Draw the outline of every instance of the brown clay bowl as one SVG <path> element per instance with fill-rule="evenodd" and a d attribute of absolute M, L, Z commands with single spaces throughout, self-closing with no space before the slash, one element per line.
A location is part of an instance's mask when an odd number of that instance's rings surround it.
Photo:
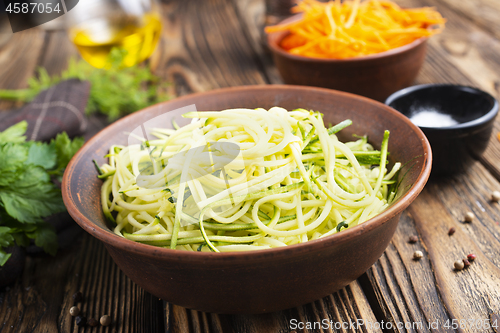
<path fill-rule="evenodd" d="M 290 84 L 323 87 L 349 92 L 372 98 L 379 101 L 383 101 L 391 94 L 403 88 L 410 86 L 414 81 L 425 59 L 427 38 L 422 38 L 404 46 L 381 53 L 362 57 L 343 59 L 332 59 L 314 58 L 294 55 L 281 48 L 280 43 L 289 32 L 284 31 L 268 34 L 267 39 L 276 66 L 285 83 Z M 302 14 L 298 14 L 282 21 L 283 24 L 298 20 Z"/>
<path fill-rule="evenodd" d="M 431 167 L 431 148 L 421 130 L 400 113 L 381 103 L 356 95 L 320 88 L 278 85 L 228 88 L 190 95 L 153 106 L 117 121 L 94 136 L 71 160 L 64 175 L 62 189 L 65 204 L 75 221 L 90 234 L 102 241 L 116 263 L 128 277 L 151 294 L 180 306 L 208 312 L 225 313 L 260 313 L 281 310 L 317 300 L 345 286 L 365 272 L 382 254 L 392 237 L 402 212 L 417 196 L 423 188 L 429 176 Z M 111 144 L 126 144 L 128 131 L 154 117 L 194 103 L 199 111 L 243 107 L 250 108 L 280 106 L 289 109 L 301 107 L 323 112 L 327 123 L 336 123 L 349 118 L 354 124 L 342 131 L 341 140 L 353 140 L 352 134 L 367 135 L 375 147 L 381 143 L 385 128 L 391 131 L 389 147 L 391 162 L 400 161 L 405 165 L 397 201 L 382 214 L 362 224 L 325 238 L 287 247 L 260 251 L 232 253 L 214 253 L 178 251 L 136 243 L 114 234 L 110 229 L 100 207 L 100 189 L 102 182 L 97 177 L 92 161 L 94 159 L 100 164 L 105 162 L 105 157 Z M 183 111 L 174 111 L 167 114 L 172 117 L 179 116 Z"/>

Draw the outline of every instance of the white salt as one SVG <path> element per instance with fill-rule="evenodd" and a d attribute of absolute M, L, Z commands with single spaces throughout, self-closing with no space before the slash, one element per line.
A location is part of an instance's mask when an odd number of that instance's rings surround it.
<path fill-rule="evenodd" d="M 421 111 L 411 116 L 410 119 L 415 125 L 425 127 L 449 127 L 460 123 L 447 114 L 440 113 L 436 111 Z"/>

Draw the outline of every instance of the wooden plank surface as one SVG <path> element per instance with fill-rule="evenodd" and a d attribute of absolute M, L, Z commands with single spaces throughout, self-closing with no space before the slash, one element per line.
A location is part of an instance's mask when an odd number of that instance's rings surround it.
<path fill-rule="evenodd" d="M 500 22 L 498 19 L 498 14 L 500 11 L 500 2 L 496 0 L 464 0 L 460 1 L 448 0 L 437 0 L 436 2 L 445 6 L 456 12 L 459 15 L 471 21 L 476 25 L 500 39 Z"/>
<path fill-rule="evenodd" d="M 167 303 L 165 303 L 166 315 L 166 324 L 165 331 L 174 333 L 189 332 L 243 332 L 247 333 L 304 331 L 305 332 L 352 332 L 347 324 L 356 322 L 361 319 L 368 323 L 374 323 L 378 320 L 373 316 L 371 309 L 364 296 L 358 282 L 353 282 L 347 287 L 338 292 L 312 303 L 293 309 L 273 313 L 256 315 L 221 315 L 198 312 Z M 378 328 L 363 327 L 358 331 L 365 332 L 383 332 Z M 335 323 L 340 323 L 337 327 Z M 341 322 L 345 324 L 341 327 Z"/>
<path fill-rule="evenodd" d="M 98 319 L 106 313 L 113 317 L 112 332 L 160 332 L 163 328 L 162 306 L 158 299 L 145 292 L 128 279 L 116 266 L 99 241 L 81 231 L 74 246 L 59 251 L 55 258 L 46 255 L 28 256 L 23 277 L 11 287 L 1 293 L 0 308 L 0 332 L 82 332 L 75 323 L 75 319 L 69 315 L 69 310 L 73 305 L 77 305 L 85 317 Z M 83 293 L 83 301 L 75 303 L 72 296 L 79 291 Z M 107 328 L 102 327 L 91 330 L 95 332 L 110 332 Z"/>
<path fill-rule="evenodd" d="M 0 291 L 0 332 L 299 332 L 354 332 L 354 329 L 294 329 L 290 320 L 317 322 L 326 319 L 339 322 L 362 319 L 368 322 L 390 322 L 393 328 L 384 331 L 415 332 L 490 332 L 494 330 L 467 326 L 453 330 L 442 326 L 448 321 L 464 319 L 481 320 L 496 318 L 500 312 L 500 226 L 500 205 L 488 201 L 491 191 L 500 189 L 500 142 L 493 137 L 485 154 L 466 175 L 460 175 L 448 180 L 431 182 L 402 218 L 393 240 L 384 254 L 365 276 L 338 292 L 308 305 L 272 314 L 231 316 L 210 314 L 189 310 L 158 300 L 135 285 L 117 268 L 100 242 L 83 233 L 79 234 L 79 240 L 53 258 L 41 254 L 28 257 L 23 278 L 10 288 Z M 171 93 L 178 95 L 236 85 L 280 83 L 281 79 L 273 65 L 262 39 L 264 5 L 262 0 L 209 0 L 200 2 L 171 0 L 163 2 L 164 29 L 160 47 L 151 60 L 151 66 L 160 77 L 173 82 Z M 448 20 L 446 31 L 430 40 L 428 57 L 416 83 L 449 82 L 476 86 L 500 97 L 500 44 L 498 30 L 499 2 L 495 0 L 402 0 L 397 2 L 405 6 L 434 5 Z M 45 32 L 37 29 L 14 35 L 0 46 L 0 88 L 23 88 L 37 66 L 44 66 L 54 75 L 65 68 L 68 57 L 77 53 L 63 32 Z M 79 290 L 84 293 L 84 301 L 79 305 L 88 318 L 108 313 L 115 319 L 110 329 L 79 329 L 68 312 L 73 303 L 72 295 Z M 467 270 L 455 272 L 452 263 L 472 251 L 479 257 Z M 470 224 L 463 223 L 463 214 L 470 209 L 477 218 Z M 421 250 L 425 255 L 419 262 L 412 259 L 414 250 Z M 414 244 L 407 243 L 410 235 L 418 235 L 419 241 Z M 453 236 L 448 236 L 448 229 L 453 226 L 458 230 Z M 379 332 L 383 330 L 363 328 L 362 332 Z M 500 131 L 498 119 L 495 124 L 495 133 Z M 401 323 L 407 327 L 396 328 Z M 11 106 L 3 103 L 0 108 Z"/>
<path fill-rule="evenodd" d="M 174 83 L 177 95 L 208 90 L 223 87 L 254 84 L 264 84 L 269 82 L 261 71 L 262 65 L 255 51 L 249 41 L 249 35 L 243 30 L 232 2 L 228 0 L 210 0 L 201 2 L 185 1 L 171 1 L 162 8 L 164 23 L 162 43 L 152 59 L 153 69 L 163 77 Z"/>
<path fill-rule="evenodd" d="M 463 175 L 444 181 L 431 181 L 403 217 L 390 246 L 382 257 L 368 272 L 372 284 L 377 292 L 377 296 L 387 318 L 393 322 L 440 323 L 440 330 L 447 331 L 445 325 L 453 320 L 470 320 L 474 322 L 488 320 L 492 314 L 500 313 L 500 296 L 499 292 L 500 280 L 500 228 L 498 224 L 498 204 L 490 201 L 491 191 L 498 187 L 498 183 L 488 171 L 480 164 L 476 162 L 471 171 L 478 177 L 472 177 Z M 466 257 L 470 253 L 474 253 L 478 257 L 469 268 L 462 271 L 454 271 L 454 262 Z M 492 330 L 467 326 L 472 322 L 467 322 L 463 332 L 491 332 Z M 471 211 L 477 216 L 472 223 L 464 223 L 464 213 Z M 425 256 L 416 262 L 412 257 L 415 250 L 421 250 Z M 411 235 L 417 235 L 420 239 L 415 245 L 408 242 Z M 452 236 L 447 233 L 452 226 L 457 230 Z M 423 327 L 423 332 L 432 331 L 428 328 Z"/>
<path fill-rule="evenodd" d="M 401 323 L 417 324 L 398 331 L 430 331 L 429 323 L 442 323 L 437 330 L 447 331 L 443 324 L 454 319 L 488 319 L 492 313 L 498 313 L 499 309 L 486 303 L 500 304 L 497 294 L 485 289 L 486 285 L 476 286 L 474 280 L 481 277 L 464 275 L 454 287 L 458 288 L 469 284 L 473 286 L 465 290 L 478 288 L 476 293 L 469 294 L 460 292 L 452 295 L 453 289 L 445 288 L 454 260 L 443 266 L 441 254 L 449 259 L 453 255 L 451 246 L 445 253 L 441 248 L 432 247 L 427 244 L 446 244 L 447 230 L 444 231 L 444 239 L 429 237 L 415 245 L 408 243 L 408 237 L 425 231 L 431 220 L 442 227 L 435 217 L 437 213 L 443 213 L 443 206 L 435 206 L 428 210 L 425 204 L 419 206 L 420 218 L 415 221 L 409 213 L 403 218 L 391 244 L 383 256 L 368 272 L 369 277 L 385 317 L 395 325 Z M 433 37 L 429 42 L 429 51 L 427 59 L 416 83 L 453 83 L 476 86 L 499 98 L 499 40 L 482 26 L 470 25 L 470 19 L 448 6 L 453 1 L 398 1 L 403 6 L 413 7 L 433 4 L 448 20 L 447 27 L 443 34 Z M 487 245 L 491 248 L 497 248 L 498 244 L 491 236 L 499 233 L 491 230 L 498 225 L 498 210 L 491 213 L 494 218 L 486 222 L 485 232 L 478 236 L 463 242 L 470 246 L 474 244 Z M 481 161 L 499 180 L 499 171 L 500 145 L 496 137 L 492 136 L 488 148 Z M 465 178 L 473 180 L 479 184 L 483 181 L 498 188 L 498 182 L 490 175 L 489 180 L 479 176 L 489 175 L 485 169 L 478 165 L 482 172 L 471 171 Z M 444 197 L 459 184 L 460 180 L 453 183 L 441 183 L 432 197 L 439 194 Z M 468 197 L 468 201 L 454 202 L 446 201 L 443 205 L 450 207 L 465 207 L 478 200 Z M 476 311 L 467 307 L 468 311 L 456 311 L 460 304 L 459 300 L 476 304 Z M 412 260 L 414 250 L 421 250 L 429 256 L 417 263 Z M 487 266 L 485 271 L 497 276 L 498 261 L 492 266 Z M 491 281 L 492 288 L 499 287 L 498 280 Z M 495 124 L 494 134 L 499 131 L 498 120 Z M 466 327 L 462 331 L 478 331 L 474 328 Z M 489 261 L 496 257 L 495 253 L 487 257 Z M 454 311 L 447 310 L 454 304 Z M 454 6 L 460 6 L 459 2 L 453 2 Z M 496 10 L 497 16 L 500 11 L 497 5 Z M 439 272 L 439 285 L 436 272 Z M 419 323 L 423 324 L 422 328 L 417 327 Z M 427 254 L 430 248 L 432 256 Z M 420 197 L 414 205 L 420 202 Z"/>
<path fill-rule="evenodd" d="M 37 67 L 44 67 L 50 75 L 60 75 L 62 71 L 67 68 L 70 58 L 79 58 L 78 52 L 67 35 L 66 31 L 60 30 L 56 30 L 46 34 L 43 53 L 40 56 L 37 63 Z"/>
<path fill-rule="evenodd" d="M 492 190 L 498 190 L 500 147 L 498 140 L 493 136 L 485 153 L 481 158 L 481 163 L 476 163 L 467 174 L 447 180 L 429 182 L 424 191 L 411 206 L 402 219 L 390 246 L 382 257 L 368 272 L 369 279 L 374 289 L 385 316 L 394 323 L 403 322 L 428 323 L 421 328 L 413 327 L 397 330 L 403 332 L 457 331 L 462 332 L 493 332 L 491 328 L 473 326 L 477 321 L 489 319 L 500 312 L 499 281 L 499 234 L 498 223 L 500 216 L 497 204 L 492 204 L 489 199 Z M 498 38 L 482 25 L 471 24 L 471 18 L 455 8 L 478 3 L 481 1 L 466 1 L 462 2 L 446 1 L 399 1 L 404 6 L 434 5 L 449 20 L 443 33 L 430 39 L 427 59 L 416 83 L 452 83 L 475 86 L 488 92 L 498 99 L 500 76 L 500 58 L 493 55 L 499 44 Z M 453 261 L 461 259 L 473 251 L 479 258 L 469 269 L 459 272 L 453 270 Z M 471 224 L 463 224 L 463 215 L 469 210 L 474 212 L 478 218 Z M 424 252 L 424 258 L 417 262 L 411 258 L 415 249 Z M 419 235 L 419 243 L 409 245 L 408 238 L 412 235 Z M 471 320 L 453 330 L 453 320 Z M 448 229 L 453 226 L 458 230 L 454 236 L 448 236 Z M 499 129 L 498 119 L 495 123 L 494 135 Z M 497 17 L 500 10 L 497 5 L 495 9 Z"/>
<path fill-rule="evenodd" d="M 18 89 L 26 87 L 28 79 L 33 75 L 40 56 L 44 49 L 45 33 L 39 30 L 29 30 L 14 34 L 1 33 L 7 37 L 3 38 L 0 47 L 0 85 L 1 89 Z M 0 101 L 0 110 L 12 108 L 17 105 L 10 102 Z"/>

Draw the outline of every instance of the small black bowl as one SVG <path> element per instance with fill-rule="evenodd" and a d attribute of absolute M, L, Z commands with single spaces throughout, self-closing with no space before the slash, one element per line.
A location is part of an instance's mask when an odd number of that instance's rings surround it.
<path fill-rule="evenodd" d="M 476 159 L 483 153 L 487 146 L 493 127 L 493 123 L 498 112 L 498 101 L 488 93 L 472 87 L 446 84 L 429 84 L 409 87 L 396 92 L 387 98 L 385 104 L 392 107 L 411 119 L 424 133 L 430 142 L 433 154 L 432 176 L 447 176 L 463 171 Z"/>

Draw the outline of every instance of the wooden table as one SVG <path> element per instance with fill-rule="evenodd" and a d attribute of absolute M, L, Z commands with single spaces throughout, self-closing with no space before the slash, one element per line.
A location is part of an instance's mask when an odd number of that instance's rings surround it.
<path fill-rule="evenodd" d="M 298 323 L 330 321 L 341 323 L 362 319 L 374 327 L 360 327 L 361 332 L 399 331 L 404 332 L 491 332 L 496 330 L 484 328 L 479 320 L 500 320 L 500 204 L 489 201 L 491 192 L 500 189 L 500 143 L 496 136 L 500 129 L 498 119 L 488 149 L 467 173 L 445 180 L 430 182 L 418 198 L 403 215 L 392 242 L 379 260 L 361 277 L 345 288 L 316 302 L 281 312 L 262 315 L 219 315 L 188 310 L 158 299 L 139 288 L 118 269 L 100 242 L 81 232 L 76 243 L 53 257 L 42 255 L 29 256 L 22 277 L 11 287 L 0 291 L 0 332 L 311 332 L 330 331 L 349 332 L 358 331 L 347 325 L 339 329 L 301 329 Z M 261 34 L 264 17 L 263 0 L 227 0 L 173 1 L 163 2 L 164 29 L 161 42 L 150 63 L 157 75 L 173 83 L 172 94 L 181 95 L 228 86 L 282 83 L 262 42 Z M 416 83 L 456 83 L 480 87 L 499 98 L 500 89 L 500 0 L 398 0 L 404 6 L 434 5 L 448 20 L 445 31 L 429 41 L 428 56 Z M 43 66 L 53 75 L 66 68 L 68 58 L 77 53 L 63 31 L 48 31 L 32 29 L 10 36 L 0 35 L 0 88 L 23 88 L 38 66 Z M 85 297 L 80 309 L 89 318 L 108 313 L 114 319 L 110 328 L 79 328 L 69 313 L 75 291 L 81 291 Z M 471 252 L 477 254 L 477 259 L 468 269 L 459 272 L 453 271 L 453 263 Z M 463 223 L 463 215 L 470 210 L 477 216 L 472 223 Z M 414 250 L 421 250 L 425 256 L 419 261 L 411 260 Z M 414 245 L 408 242 L 410 235 L 417 235 L 419 240 Z M 453 236 L 447 235 L 450 227 L 457 228 Z M 451 329 L 455 322 L 460 328 Z M 10 107 L 5 102 L 0 108 Z"/>

